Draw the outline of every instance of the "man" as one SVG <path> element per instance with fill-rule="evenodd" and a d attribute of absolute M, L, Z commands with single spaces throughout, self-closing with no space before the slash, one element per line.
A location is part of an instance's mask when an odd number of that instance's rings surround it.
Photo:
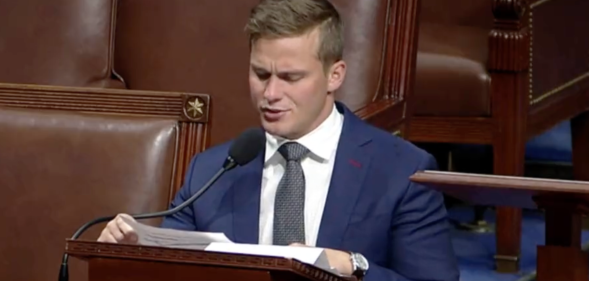
<path fill-rule="evenodd" d="M 343 24 L 335 8 L 326 0 L 263 0 L 253 9 L 246 29 L 250 37 L 251 52 L 249 78 L 251 97 L 259 113 L 267 140 L 265 151 L 248 164 L 228 172 L 213 185 L 196 203 L 173 216 L 165 218 L 162 227 L 200 231 L 223 232 L 234 242 L 318 247 L 325 248 L 331 266 L 344 274 L 353 274 L 368 280 L 458 280 L 458 271 L 453 253 L 442 195 L 408 180 L 416 170 L 435 169 L 435 160 L 428 154 L 405 141 L 362 122 L 341 103 L 335 102 L 334 93 L 344 81 L 347 66 L 343 60 Z M 183 186 L 172 203 L 172 207 L 179 205 L 197 191 L 217 170 L 226 158 L 230 144 L 223 144 L 201 153 L 192 160 Z M 135 242 L 137 238 L 132 229 L 119 217 L 109 223 L 100 236 L 99 241 L 112 242 Z"/>

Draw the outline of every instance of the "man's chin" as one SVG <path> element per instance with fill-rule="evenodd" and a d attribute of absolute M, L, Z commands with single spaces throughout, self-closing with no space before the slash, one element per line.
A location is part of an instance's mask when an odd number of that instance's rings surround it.
<path fill-rule="evenodd" d="M 282 137 L 286 134 L 288 130 L 284 128 L 284 124 L 280 124 L 283 122 L 269 122 L 262 120 L 262 126 L 266 132 L 274 136 Z"/>

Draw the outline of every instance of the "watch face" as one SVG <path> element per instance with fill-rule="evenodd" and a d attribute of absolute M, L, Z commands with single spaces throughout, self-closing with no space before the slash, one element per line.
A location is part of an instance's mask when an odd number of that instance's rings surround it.
<path fill-rule="evenodd" d="M 356 253 L 352 254 L 352 258 L 354 266 L 354 271 L 353 275 L 357 276 L 358 277 L 363 277 L 368 269 L 369 265 L 368 262 L 364 256 L 360 254 Z"/>
<path fill-rule="evenodd" d="M 368 263 L 365 257 L 359 254 L 356 255 L 356 261 L 357 259 L 359 269 L 366 271 L 368 267 Z"/>

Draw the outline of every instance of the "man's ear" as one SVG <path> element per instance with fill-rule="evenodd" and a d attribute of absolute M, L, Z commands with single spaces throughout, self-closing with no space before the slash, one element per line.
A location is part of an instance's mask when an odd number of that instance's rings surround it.
<path fill-rule="evenodd" d="M 340 60 L 333 64 L 330 68 L 327 74 L 328 74 L 328 92 L 335 92 L 342 85 L 345 78 L 346 72 L 346 63 L 342 60 Z"/>

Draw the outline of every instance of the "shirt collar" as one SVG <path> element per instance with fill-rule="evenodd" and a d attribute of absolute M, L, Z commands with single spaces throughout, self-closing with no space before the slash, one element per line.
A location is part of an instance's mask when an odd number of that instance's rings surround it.
<path fill-rule="evenodd" d="M 283 144 L 290 141 L 294 141 L 306 147 L 314 155 L 318 157 L 323 161 L 327 161 L 335 150 L 339 139 L 339 131 L 343 125 L 343 114 L 339 113 L 334 103 L 334 105 L 331 114 L 314 130 L 300 138 L 295 140 L 289 140 L 266 133 L 266 139 L 265 162 L 266 163 L 275 155 L 279 147 Z"/>

